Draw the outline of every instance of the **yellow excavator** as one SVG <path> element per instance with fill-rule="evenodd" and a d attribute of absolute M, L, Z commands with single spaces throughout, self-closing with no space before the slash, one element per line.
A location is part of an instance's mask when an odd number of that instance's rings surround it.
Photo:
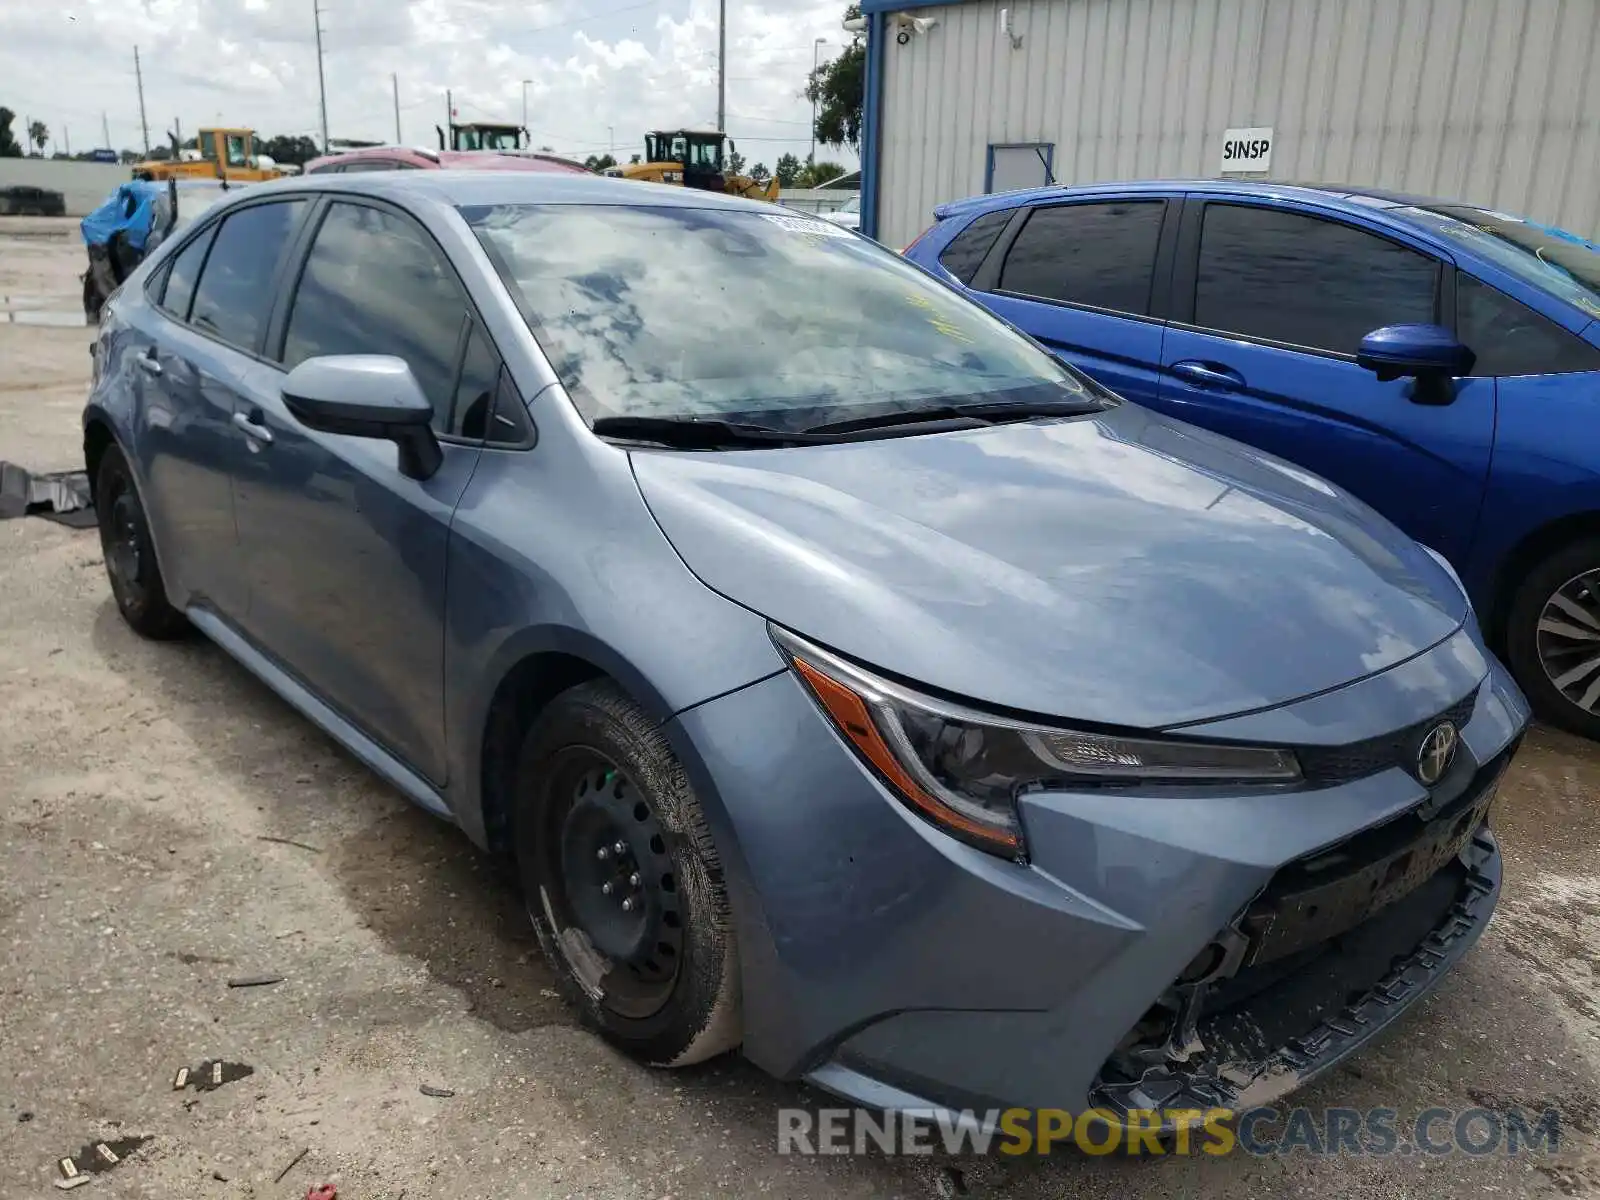
<path fill-rule="evenodd" d="M 725 151 L 732 153 L 734 146 L 722 131 L 678 130 L 647 132 L 645 161 L 612 169 L 625 178 L 709 190 L 774 202 L 778 200 L 779 186 L 775 178 L 763 184 L 746 175 L 725 173 Z"/>
<path fill-rule="evenodd" d="M 161 181 L 172 179 L 222 179 L 228 182 L 257 182 L 278 178 L 284 174 L 269 157 L 254 153 L 254 130 L 243 128 L 203 128 L 198 131 L 195 150 L 179 150 L 173 134 L 174 151 L 171 159 L 161 160 L 150 159 L 133 165 L 132 178 Z"/>

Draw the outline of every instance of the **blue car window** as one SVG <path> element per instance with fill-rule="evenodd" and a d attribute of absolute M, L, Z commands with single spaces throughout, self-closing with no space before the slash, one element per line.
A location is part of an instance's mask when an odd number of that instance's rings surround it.
<path fill-rule="evenodd" d="M 1050 206 L 1034 210 L 1008 250 L 999 285 L 1001 291 L 1139 315 L 1148 314 L 1151 285 L 1165 203 L 1162 199 Z"/>
<path fill-rule="evenodd" d="M 215 238 L 194 296 L 190 323 L 238 347 L 255 353 L 273 303 L 273 280 L 281 254 L 306 202 L 295 200 L 246 207 L 225 217 Z"/>
<path fill-rule="evenodd" d="M 1264 207 L 1211 203 L 1204 209 L 1194 301 L 1194 326 L 1300 347 L 1354 356 L 1363 337 L 1380 326 L 1435 322 L 1439 263 L 1431 257 L 1347 225 L 1299 213 Z"/>
<path fill-rule="evenodd" d="M 1557 374 L 1600 370 L 1600 351 L 1509 296 L 1463 272 L 1457 275 L 1457 335 L 1476 354 L 1472 375 L 1481 377 Z"/>
<path fill-rule="evenodd" d="M 459 339 L 468 304 L 464 289 L 437 247 L 415 223 L 389 211 L 365 205 L 337 203 L 329 210 L 316 235 L 291 306 L 282 363 L 289 369 L 312 356 L 347 354 L 391 355 L 404 359 L 435 410 L 434 429 L 441 434 L 460 433 L 452 424 Z"/>
<path fill-rule="evenodd" d="M 199 234 L 175 256 L 166 277 L 164 288 L 159 298 L 160 306 L 179 321 L 187 321 L 196 283 L 215 232 L 215 226 Z"/>
<path fill-rule="evenodd" d="M 939 256 L 940 263 L 953 275 L 964 283 L 970 282 L 1014 213 L 1015 209 L 1001 209 L 978 217 L 952 239 Z"/>
<path fill-rule="evenodd" d="M 1600 245 L 1563 230 L 1486 209 L 1449 205 L 1424 209 L 1415 207 L 1396 211 L 1512 273 L 1516 277 L 1583 310 L 1591 317 L 1600 318 Z"/>

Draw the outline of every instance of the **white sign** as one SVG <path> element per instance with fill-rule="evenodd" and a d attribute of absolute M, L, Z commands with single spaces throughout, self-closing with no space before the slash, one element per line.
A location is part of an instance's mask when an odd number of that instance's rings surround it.
<path fill-rule="evenodd" d="M 1273 140 L 1273 127 L 1253 127 L 1249 128 L 1231 128 L 1224 132 L 1219 174 L 1270 172 Z"/>

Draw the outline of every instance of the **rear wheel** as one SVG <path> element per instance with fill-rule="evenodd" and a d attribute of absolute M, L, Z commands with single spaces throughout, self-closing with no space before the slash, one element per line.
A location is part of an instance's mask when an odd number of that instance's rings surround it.
<path fill-rule="evenodd" d="M 97 517 L 104 561 L 117 607 L 127 624 L 143 637 L 162 640 L 180 636 L 189 628 L 185 617 L 169 603 L 152 541 L 147 518 L 128 464 L 119 448 L 113 444 L 105 450 L 98 468 L 95 493 Z"/>
<path fill-rule="evenodd" d="M 1600 540 L 1586 540 L 1564 547 L 1537 565 L 1517 589 L 1507 614 L 1506 647 L 1509 665 L 1537 713 L 1548 722 L 1585 737 L 1600 739 Z"/>
<path fill-rule="evenodd" d="M 701 810 L 683 770 L 654 721 L 609 681 L 591 681 L 568 690 L 549 705 L 526 736 L 520 761 L 514 834 L 517 863 L 530 917 L 565 995 L 604 1036 L 625 1051 L 654 1065 L 675 1066 L 698 1062 L 737 1045 L 742 1035 L 736 949 L 721 867 Z"/>

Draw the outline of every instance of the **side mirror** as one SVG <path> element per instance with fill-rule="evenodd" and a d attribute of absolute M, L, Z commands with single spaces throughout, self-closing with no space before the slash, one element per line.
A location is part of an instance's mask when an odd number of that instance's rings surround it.
<path fill-rule="evenodd" d="M 281 388 L 288 411 L 306 427 L 328 433 L 389 440 L 398 446 L 400 472 L 421 481 L 435 475 L 443 461 L 442 451 L 430 425 L 434 411 L 404 360 L 388 355 L 334 355 L 309 358 L 291 370 Z"/>
<path fill-rule="evenodd" d="M 1448 329 L 1434 324 L 1407 324 L 1383 327 L 1369 333 L 1361 341 L 1357 356 L 1358 365 L 1375 373 L 1382 382 L 1404 377 L 1442 376 L 1457 377 L 1469 373 L 1475 362 L 1475 353 L 1460 343 Z"/>

